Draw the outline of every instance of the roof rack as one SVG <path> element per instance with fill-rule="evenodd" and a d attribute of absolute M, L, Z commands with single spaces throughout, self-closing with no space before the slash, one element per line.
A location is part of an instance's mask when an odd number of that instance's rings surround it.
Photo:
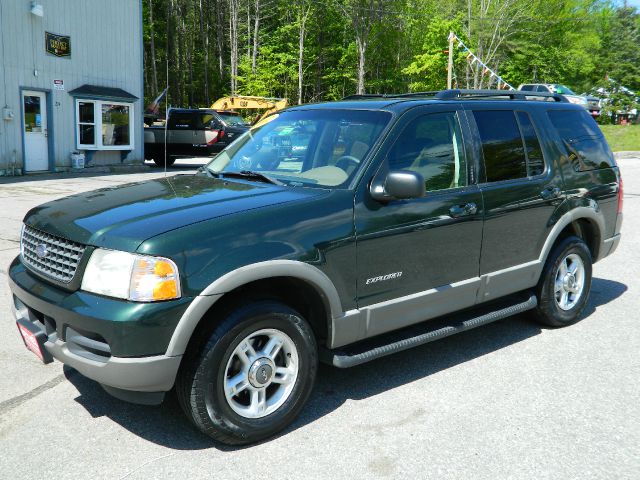
<path fill-rule="evenodd" d="M 416 92 L 400 94 L 372 94 L 350 95 L 343 98 L 343 100 L 350 100 L 384 98 L 416 98 L 431 97 L 438 100 L 482 99 L 501 98 L 507 98 L 511 100 L 520 100 L 551 99 L 558 102 L 568 102 L 565 96 L 555 93 L 522 91 L 514 90 L 487 90 L 453 89 L 448 90 L 434 91 Z"/>
<path fill-rule="evenodd" d="M 344 100 L 355 100 L 364 99 L 387 98 L 400 98 L 421 97 L 425 97 L 430 96 L 434 97 L 442 91 L 425 91 L 423 92 L 414 92 L 398 94 L 355 94 L 346 96 L 341 99 Z"/>
<path fill-rule="evenodd" d="M 499 97 L 507 97 L 512 100 L 528 100 L 532 97 L 536 97 L 548 99 L 552 99 L 558 102 L 569 102 L 566 98 L 560 94 L 544 92 L 534 92 L 514 90 L 488 90 L 453 89 L 449 90 L 442 90 L 435 95 L 435 98 L 445 100 L 452 100 L 464 98 L 476 98 Z"/>

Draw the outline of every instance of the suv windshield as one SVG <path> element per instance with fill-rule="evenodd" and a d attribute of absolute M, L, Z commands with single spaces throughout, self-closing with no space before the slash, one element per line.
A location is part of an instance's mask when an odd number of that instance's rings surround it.
<path fill-rule="evenodd" d="M 218 112 L 218 114 L 225 123 L 231 126 L 248 126 L 248 124 L 241 115 L 237 113 L 225 112 Z"/>
<path fill-rule="evenodd" d="M 260 122 L 207 164 L 207 170 L 215 175 L 227 172 L 257 172 L 288 185 L 346 188 L 391 117 L 390 112 L 355 110 L 326 110 L 315 109 L 283 112 L 271 116 Z"/>

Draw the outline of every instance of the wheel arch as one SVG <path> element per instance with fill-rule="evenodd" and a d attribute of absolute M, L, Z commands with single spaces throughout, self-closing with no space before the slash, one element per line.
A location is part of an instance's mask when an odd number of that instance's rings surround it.
<path fill-rule="evenodd" d="M 553 227 L 544 244 L 540 256 L 541 265 L 544 265 L 553 247 L 560 241 L 567 236 L 574 235 L 583 239 L 591 252 L 594 263 L 599 260 L 602 250 L 603 240 L 603 233 L 605 230 L 605 225 L 602 213 L 595 208 L 585 207 L 576 207 L 560 217 Z"/>
<path fill-rule="evenodd" d="M 167 349 L 167 356 L 178 356 L 184 354 L 195 331 L 205 318 L 246 295 L 256 295 L 272 293 L 270 298 L 282 301 L 300 310 L 302 314 L 306 314 L 316 334 L 331 339 L 332 319 L 342 315 L 342 306 L 336 289 L 332 281 L 317 267 L 303 262 L 287 260 L 273 260 L 244 266 L 224 275 L 209 285 L 194 299 L 180 319 Z"/>

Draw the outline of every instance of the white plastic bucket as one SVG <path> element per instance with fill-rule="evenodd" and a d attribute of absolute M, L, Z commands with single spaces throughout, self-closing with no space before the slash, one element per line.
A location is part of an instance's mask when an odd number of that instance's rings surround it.
<path fill-rule="evenodd" d="M 71 164 L 72 168 L 76 169 L 80 169 L 84 168 L 85 164 L 85 157 L 84 153 L 72 153 L 70 156 L 71 160 Z"/>

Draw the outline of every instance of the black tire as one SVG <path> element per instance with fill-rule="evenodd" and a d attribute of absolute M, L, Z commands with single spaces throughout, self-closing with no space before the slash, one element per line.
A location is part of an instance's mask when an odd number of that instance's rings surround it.
<path fill-rule="evenodd" d="M 300 314 L 287 306 L 273 301 L 260 301 L 243 306 L 231 312 L 192 352 L 188 352 L 183 360 L 176 384 L 176 390 L 179 401 L 187 416 L 199 430 L 216 440 L 229 445 L 239 445 L 253 443 L 271 436 L 288 426 L 298 415 L 308 399 L 314 384 L 318 366 L 317 346 L 312 330 Z M 227 365 L 236 348 L 251 335 L 265 329 L 273 329 L 286 334 L 295 346 L 298 362 L 297 377 L 286 400 L 273 412 L 260 418 L 247 418 L 234 411 L 224 392 Z"/>
<path fill-rule="evenodd" d="M 157 167 L 164 168 L 165 166 L 165 160 L 164 156 L 161 151 L 158 155 L 154 156 L 153 161 Z M 176 159 L 175 157 L 167 155 L 166 160 L 166 166 L 169 167 L 173 165 L 175 163 Z"/>
<path fill-rule="evenodd" d="M 570 236 L 560 241 L 552 250 L 547 260 L 537 287 L 538 305 L 533 312 L 534 319 L 544 325 L 552 327 L 561 327 L 570 325 L 578 321 L 588 300 L 591 286 L 592 274 L 592 257 L 589 249 L 583 240 L 575 236 Z M 578 299 L 567 309 L 561 308 L 557 299 L 562 293 L 556 294 L 556 278 L 559 272 L 559 268 L 566 259 L 576 254 L 581 261 L 584 269 L 583 287 Z"/>

